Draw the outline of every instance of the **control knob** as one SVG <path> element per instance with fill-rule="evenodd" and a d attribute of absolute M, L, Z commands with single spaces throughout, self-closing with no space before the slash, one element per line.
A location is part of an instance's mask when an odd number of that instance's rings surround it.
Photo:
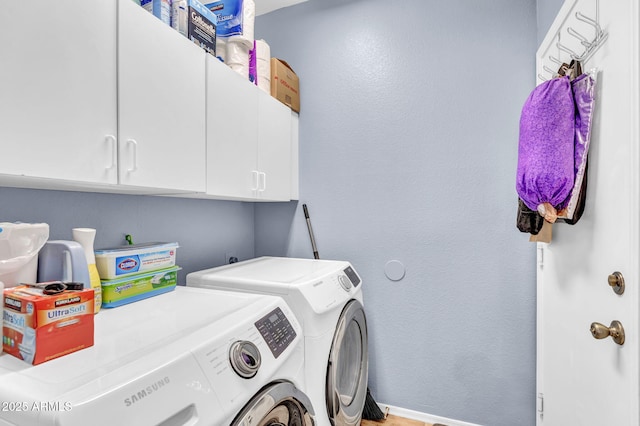
<path fill-rule="evenodd" d="M 240 377 L 248 379 L 253 377 L 256 375 L 261 364 L 261 356 L 259 350 L 254 343 L 247 341 L 236 341 L 231 346 L 229 352 L 229 357 L 232 368 Z"/>
<path fill-rule="evenodd" d="M 352 284 L 348 277 L 345 275 L 339 275 L 338 278 L 338 280 L 340 284 L 345 291 L 349 291 L 352 287 Z"/>

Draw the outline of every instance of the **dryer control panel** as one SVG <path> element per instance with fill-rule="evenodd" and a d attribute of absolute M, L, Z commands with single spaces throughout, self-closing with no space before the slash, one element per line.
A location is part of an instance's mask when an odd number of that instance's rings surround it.
<path fill-rule="evenodd" d="M 254 324 L 263 337 L 274 357 L 276 358 L 293 342 L 297 335 L 291 324 L 286 316 L 279 306 Z"/>
<path fill-rule="evenodd" d="M 360 278 L 351 266 L 347 267 L 343 271 L 349 279 L 355 288 L 356 287 L 361 283 L 361 282 Z"/>

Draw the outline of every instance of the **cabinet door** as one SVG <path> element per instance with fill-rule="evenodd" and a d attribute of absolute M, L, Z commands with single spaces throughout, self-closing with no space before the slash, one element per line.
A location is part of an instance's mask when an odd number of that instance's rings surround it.
<path fill-rule="evenodd" d="M 205 60 L 207 53 L 186 38 L 130 0 L 120 0 L 118 16 L 118 98 L 119 140 L 119 184 L 178 191 L 204 192 L 206 183 L 205 158 Z"/>
<path fill-rule="evenodd" d="M 0 174 L 59 179 L 88 183 L 117 183 L 116 152 L 116 1 L 73 1 L 53 3 L 42 0 L 3 2 L 0 30 L 0 56 L 2 63 L 0 67 L 0 140 L 2 144 L 2 160 L 0 164 Z"/>
<path fill-rule="evenodd" d="M 259 94 L 258 131 L 258 168 L 260 172 L 258 196 L 262 201 L 287 201 L 291 199 L 291 112 L 290 108 L 258 89 Z"/>
<path fill-rule="evenodd" d="M 215 58 L 207 58 L 207 194 L 216 196 L 249 200 L 256 197 L 259 173 L 257 167 L 258 121 L 258 88 Z"/>
<path fill-rule="evenodd" d="M 297 112 L 291 111 L 291 196 L 290 194 L 291 200 L 299 200 L 299 115 Z"/>

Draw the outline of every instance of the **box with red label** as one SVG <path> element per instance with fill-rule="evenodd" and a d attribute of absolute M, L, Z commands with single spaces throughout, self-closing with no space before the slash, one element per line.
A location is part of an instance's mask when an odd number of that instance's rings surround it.
<path fill-rule="evenodd" d="M 289 65 L 289 64 L 281 59 L 275 58 L 271 58 L 271 96 L 277 99 L 281 102 L 290 107 L 293 111 L 300 112 L 300 95 L 299 78 Z"/>
<path fill-rule="evenodd" d="M 42 289 L 26 286 L 19 286 L 4 290 L 3 297 L 3 328 L 2 339 L 4 351 L 34 365 L 92 346 L 94 342 L 94 290 L 89 288 L 76 291 L 67 290 L 57 294 L 50 295 L 44 294 Z"/>

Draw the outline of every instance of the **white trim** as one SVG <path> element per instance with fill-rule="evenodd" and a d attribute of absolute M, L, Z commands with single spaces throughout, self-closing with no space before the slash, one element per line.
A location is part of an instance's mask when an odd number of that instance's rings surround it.
<path fill-rule="evenodd" d="M 421 421 L 427 423 L 440 423 L 449 426 L 481 426 L 481 425 L 437 416 L 412 410 L 399 407 L 397 407 L 382 403 L 377 403 L 382 411 L 382 412 L 412 420 Z"/>

